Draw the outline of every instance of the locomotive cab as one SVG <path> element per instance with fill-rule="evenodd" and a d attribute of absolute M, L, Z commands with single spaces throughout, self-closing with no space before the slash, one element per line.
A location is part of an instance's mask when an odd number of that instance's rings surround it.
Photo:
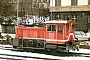
<path fill-rule="evenodd" d="M 46 40 L 46 45 L 47 43 L 46 48 L 50 47 L 49 48 L 51 47 L 52 49 L 52 47 L 56 49 L 56 48 L 60 49 L 60 50 L 64 48 L 65 50 L 69 50 L 71 48 L 72 50 L 73 46 L 73 45 L 75 38 L 74 29 L 74 25 L 77 23 L 72 20 L 68 21 L 64 20 L 59 20 L 61 21 L 52 20 L 54 21 L 47 21 L 46 24 L 46 38 L 45 36 Z M 72 47 L 71 47 L 71 46 L 72 46 Z"/>
<path fill-rule="evenodd" d="M 45 36 L 47 43 L 63 44 L 65 44 L 66 41 L 74 41 L 74 36 L 75 36 L 73 28 L 74 27 L 73 24 L 77 24 L 73 21 L 68 21 L 70 22 L 63 20 L 65 21 L 60 20 L 62 21 L 53 21 L 55 20 L 46 22 L 46 38 Z M 71 37 L 71 35 L 72 35 L 72 36 Z"/>

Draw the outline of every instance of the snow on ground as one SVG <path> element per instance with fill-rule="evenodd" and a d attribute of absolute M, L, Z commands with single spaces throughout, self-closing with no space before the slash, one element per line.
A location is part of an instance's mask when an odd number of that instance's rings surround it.
<path fill-rule="evenodd" d="M 11 45 L 1 45 L 0 43 L 0 47 L 14 47 Z"/>
<path fill-rule="evenodd" d="M 88 57 L 61 57 L 61 60 L 90 60 L 90 58 Z"/>
<path fill-rule="evenodd" d="M 61 57 L 55 56 L 54 56 L 43 54 L 34 53 L 28 52 L 17 52 L 13 51 L 5 50 L 0 49 L 0 54 L 7 54 L 12 55 L 25 56 L 34 57 L 41 58 L 54 59 L 58 59 L 59 60 L 60 58 Z"/>
<path fill-rule="evenodd" d="M 61 60 L 68 60 L 66 59 L 73 60 L 81 60 L 79 59 L 86 60 L 90 60 L 90 58 L 88 57 L 72 57 L 74 56 L 69 57 L 65 57 L 55 56 L 43 54 L 36 53 L 26 52 L 17 52 L 13 51 L 5 50 L 0 49 L 0 54 L 7 54 L 12 55 L 25 56 L 33 57 L 42 58 L 52 59 Z M 86 53 L 90 51 L 89 49 L 89 51 L 85 50 L 79 50 L 85 52 L 86 52 Z M 28 58 L 25 60 L 32 60 L 34 58 Z"/>
<path fill-rule="evenodd" d="M 10 56 L 0 55 L 0 57 L 10 59 L 22 60 L 38 60 L 40 59 L 28 58 L 24 58 L 20 57 Z"/>
<path fill-rule="evenodd" d="M 90 54 L 90 49 L 81 49 L 83 48 L 79 49 L 79 51 L 75 50 L 76 51 L 71 50 L 68 52 L 77 53 L 81 53 Z"/>
<path fill-rule="evenodd" d="M 62 58 L 57 60 L 81 60 L 79 59 L 84 60 L 90 60 L 90 58 L 84 57 L 59 57 Z M 35 59 L 31 58 L 33 59 L 28 58 L 24 60 L 44 60 L 42 59 Z M 8 60 L 6 59 L 0 59 L 1 60 Z"/>
<path fill-rule="evenodd" d="M 90 54 L 90 49 L 81 49 L 83 48 L 79 49 L 79 51 L 75 50 L 76 51 L 71 50 L 68 52 L 77 53 L 83 53 Z M 0 47 L 9 47 L 13 48 L 13 46 L 11 45 L 1 45 L 0 43 Z"/>
<path fill-rule="evenodd" d="M 81 60 L 79 59 L 86 60 L 90 60 L 90 57 L 83 57 L 83 54 L 82 56 L 74 57 L 75 56 L 65 57 L 55 56 L 43 54 L 36 53 L 26 52 L 19 52 L 7 50 L 0 49 L 0 54 L 6 54 L 12 55 L 25 56 L 33 57 L 42 58 L 52 59 L 61 60 L 68 60 L 66 59 L 71 60 Z M 90 49 L 80 49 L 78 52 L 77 50 L 73 51 L 72 50 L 69 52 L 76 53 L 83 53 L 90 54 Z M 7 47 L 13 47 L 10 45 L 0 45 L 0 46 Z M 39 59 L 28 58 L 26 59 L 24 60 L 37 60 Z M 5 57 L 7 56 L 2 56 L 0 55 L 0 57 Z M 10 58 L 9 56 L 8 58 Z M 13 58 L 13 57 L 12 56 L 12 58 Z M 16 57 L 15 56 L 15 58 L 16 58 Z M 2 59 L 1 58 L 1 60 L 2 60 Z"/>

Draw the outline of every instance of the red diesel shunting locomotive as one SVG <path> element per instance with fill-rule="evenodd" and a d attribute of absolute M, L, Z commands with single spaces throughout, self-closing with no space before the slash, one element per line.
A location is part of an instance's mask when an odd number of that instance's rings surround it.
<path fill-rule="evenodd" d="M 76 22 L 72 20 L 68 21 L 64 20 L 53 20 L 51 21 L 47 21 L 45 22 L 46 26 L 44 27 L 26 27 L 22 25 L 18 26 L 16 30 L 16 36 L 14 40 L 13 41 L 13 47 L 15 48 L 19 48 L 26 49 L 24 48 L 28 49 L 26 48 L 35 49 L 46 49 L 55 50 L 53 49 L 62 51 L 63 50 L 69 52 L 70 49 L 77 49 L 76 45 L 74 44 L 75 42 L 75 36 L 73 28 L 76 23 Z"/>

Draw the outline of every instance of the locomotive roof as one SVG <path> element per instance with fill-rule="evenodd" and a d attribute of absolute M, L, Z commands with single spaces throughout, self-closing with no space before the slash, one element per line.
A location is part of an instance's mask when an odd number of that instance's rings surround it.
<path fill-rule="evenodd" d="M 46 23 L 68 23 L 68 21 L 66 20 L 51 20 L 49 21 L 44 22 Z"/>

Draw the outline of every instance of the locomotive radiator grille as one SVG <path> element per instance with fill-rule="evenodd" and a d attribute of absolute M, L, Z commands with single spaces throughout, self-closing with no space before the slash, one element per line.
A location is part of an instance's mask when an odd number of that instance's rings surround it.
<path fill-rule="evenodd" d="M 45 45 L 44 41 L 45 42 L 44 40 L 40 40 L 32 39 L 24 39 L 23 42 L 23 48 L 34 48 L 32 47 L 37 48 L 44 48 L 44 43 Z"/>

